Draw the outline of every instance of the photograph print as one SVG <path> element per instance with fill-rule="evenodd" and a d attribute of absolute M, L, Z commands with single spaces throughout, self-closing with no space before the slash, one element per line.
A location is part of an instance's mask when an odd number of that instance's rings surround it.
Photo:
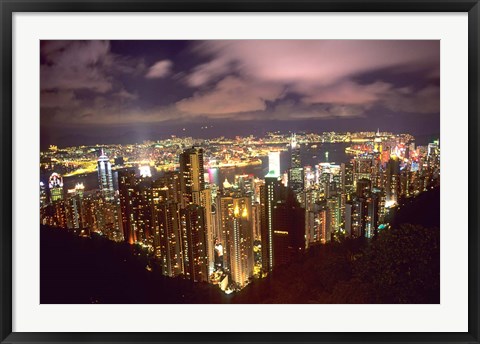
<path fill-rule="evenodd" d="M 440 40 L 71 40 L 41 40 L 40 45 L 40 303 L 49 304 L 440 304 Z"/>

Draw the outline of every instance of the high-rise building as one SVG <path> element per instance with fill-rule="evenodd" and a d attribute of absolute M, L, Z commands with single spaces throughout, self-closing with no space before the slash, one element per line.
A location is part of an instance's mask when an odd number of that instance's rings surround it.
<path fill-rule="evenodd" d="M 379 212 L 379 198 L 377 194 L 372 194 L 370 198 L 369 196 L 366 200 L 367 215 L 365 221 L 366 221 L 365 226 L 365 237 L 372 238 L 376 234 L 378 226 Z"/>
<path fill-rule="evenodd" d="M 370 193 L 371 189 L 371 180 L 364 178 L 362 178 L 358 180 L 356 186 L 356 193 L 357 197 L 362 198 L 368 197 Z"/>
<path fill-rule="evenodd" d="M 326 242 L 331 241 L 333 236 L 338 230 L 340 226 L 341 217 L 340 216 L 340 198 L 337 196 L 333 196 L 327 199 L 326 198 L 327 214 L 326 232 L 325 239 Z"/>
<path fill-rule="evenodd" d="M 344 225 L 345 233 L 347 237 L 352 237 L 353 231 L 353 221 L 354 205 L 352 201 L 347 201 L 345 205 L 345 210 Z"/>
<path fill-rule="evenodd" d="M 271 177 L 280 177 L 281 173 L 280 162 L 280 151 L 270 151 L 268 155 L 268 162 L 269 166 L 268 173 Z"/>
<path fill-rule="evenodd" d="M 84 185 L 81 183 L 77 183 L 74 189 L 68 190 L 68 199 L 66 205 L 66 210 L 67 224 L 68 228 L 75 229 L 83 229 L 84 225 L 83 218 L 83 205 Z"/>
<path fill-rule="evenodd" d="M 386 214 L 385 203 L 386 199 L 385 197 L 385 193 L 384 189 L 378 188 L 372 188 L 371 197 L 372 197 L 374 201 L 373 203 L 376 209 L 372 208 L 372 213 L 371 217 L 373 221 L 371 222 L 373 223 L 376 230 L 379 224 L 384 223 Z"/>
<path fill-rule="evenodd" d="M 288 184 L 289 188 L 293 191 L 299 202 L 302 200 L 302 193 L 304 189 L 304 169 L 300 167 L 296 167 L 294 168 L 290 168 L 288 171 Z"/>
<path fill-rule="evenodd" d="M 254 240 L 261 240 L 261 207 L 259 202 L 255 202 L 252 206 L 252 220 L 253 234 Z"/>
<path fill-rule="evenodd" d="M 254 176 L 252 175 L 235 175 L 235 184 L 238 188 L 241 194 L 250 198 L 251 200 L 252 205 L 255 201 L 255 183 Z"/>
<path fill-rule="evenodd" d="M 136 200 L 135 192 L 136 194 L 136 183 L 135 172 L 130 170 L 119 171 L 119 192 L 123 232 L 124 238 L 128 243 L 133 244 L 137 241 L 136 234 L 136 227 L 137 223 L 136 219 L 136 215 L 134 212 L 134 203 Z"/>
<path fill-rule="evenodd" d="M 273 214 L 273 266 L 276 267 L 291 262 L 294 257 L 303 252 L 306 246 L 305 237 L 305 209 L 300 207 L 293 194 L 287 191 L 287 195 L 280 201 L 274 205 Z"/>
<path fill-rule="evenodd" d="M 392 156 L 388 162 L 386 168 L 386 186 L 385 184 L 386 192 L 386 201 L 389 205 L 398 203 L 400 195 L 401 188 L 400 177 L 400 161 L 397 156 Z"/>
<path fill-rule="evenodd" d="M 359 198 L 347 203 L 346 210 L 346 215 L 345 226 L 346 232 L 352 234 L 350 235 L 354 237 L 358 237 L 365 236 L 366 232 L 366 220 L 368 212 L 367 202 L 363 198 Z"/>
<path fill-rule="evenodd" d="M 82 218 L 82 209 L 81 200 L 78 195 L 74 195 L 67 200 L 66 209 L 67 227 L 71 229 L 80 229 L 83 227 Z"/>
<path fill-rule="evenodd" d="M 374 139 L 374 151 L 377 152 L 381 153 L 383 149 L 382 144 L 382 139 L 380 133 L 378 128 Z"/>
<path fill-rule="evenodd" d="M 296 135 L 292 134 L 290 145 L 291 160 L 290 167 L 291 168 L 300 168 L 302 167 L 301 160 L 301 151 L 300 146 L 297 141 L 296 139 Z"/>
<path fill-rule="evenodd" d="M 206 188 L 205 179 L 203 149 L 198 147 L 193 147 L 184 150 L 180 157 L 180 183 L 182 195 L 182 206 L 195 205 L 200 206 L 204 212 L 203 217 L 205 234 L 205 245 L 203 248 L 204 252 L 207 256 L 208 272 L 213 272 L 214 266 L 214 252 L 215 246 L 213 229 L 214 227 L 212 213 L 212 199 L 211 190 Z"/>
<path fill-rule="evenodd" d="M 156 187 L 163 188 L 165 191 L 165 197 L 170 201 L 181 204 L 182 202 L 181 176 L 179 172 L 175 171 L 166 171 L 163 175 L 156 179 L 155 183 Z"/>
<path fill-rule="evenodd" d="M 273 267 L 274 261 L 273 233 L 274 229 L 273 225 L 274 207 L 278 200 L 280 200 L 280 192 L 281 185 L 274 171 L 270 171 L 265 178 L 265 184 L 260 189 L 261 222 L 261 234 L 262 256 L 262 267 L 264 271 L 271 271 Z"/>
<path fill-rule="evenodd" d="M 154 191 L 153 198 L 153 231 L 155 255 L 161 261 L 163 275 L 171 277 L 180 275 L 183 271 L 183 262 L 181 248 L 180 221 L 180 213 L 179 204 L 171 201 L 162 199 L 161 195 Z"/>
<path fill-rule="evenodd" d="M 200 205 L 200 192 L 205 189 L 204 172 L 204 166 L 203 149 L 198 147 L 192 147 L 184 150 L 180 157 L 181 187 L 184 205 L 193 204 Z"/>
<path fill-rule="evenodd" d="M 151 244 L 153 240 L 152 231 L 152 206 L 153 202 L 152 187 L 152 181 L 150 177 L 145 179 L 141 178 L 137 183 L 136 187 L 134 190 L 134 196 L 132 204 L 133 206 L 134 219 L 136 220 L 136 236 L 137 242 L 141 242 Z"/>
<path fill-rule="evenodd" d="M 253 250 L 252 214 L 250 198 L 246 197 L 235 197 L 233 200 L 233 219 L 227 223 L 232 225 L 228 232 L 228 236 L 226 241 L 228 246 L 228 250 L 223 250 L 228 252 L 229 265 L 232 279 L 239 287 L 245 286 L 253 275 L 253 267 L 254 263 Z"/>
<path fill-rule="evenodd" d="M 55 202 L 63 200 L 64 196 L 63 184 L 63 180 L 62 176 L 57 173 L 52 173 L 52 174 L 49 179 L 49 184 L 50 198 L 51 202 L 55 203 Z"/>
<path fill-rule="evenodd" d="M 220 219 L 221 237 L 220 242 L 223 248 L 222 255 L 223 260 L 222 265 L 226 270 L 230 270 L 230 259 L 229 250 L 231 246 L 230 240 L 231 240 L 233 234 L 234 218 L 234 206 L 233 197 L 230 195 L 226 195 L 219 198 L 220 210 Z"/>
<path fill-rule="evenodd" d="M 45 184 L 41 181 L 40 182 L 40 207 L 47 205 L 48 201 L 48 197 L 46 188 Z"/>
<path fill-rule="evenodd" d="M 194 204 L 190 204 L 180 211 L 180 221 L 182 241 L 183 263 L 185 277 L 196 282 L 208 282 L 208 256 L 206 248 L 206 236 L 205 213 L 204 208 Z"/>
<path fill-rule="evenodd" d="M 209 274 L 213 273 L 214 267 L 214 252 L 215 248 L 214 233 L 214 227 L 212 209 L 212 199 L 211 190 L 207 188 L 200 191 L 200 206 L 204 208 L 205 213 L 206 247 L 207 253 L 209 270 Z"/>
<path fill-rule="evenodd" d="M 372 168 L 375 158 L 369 154 L 357 155 L 353 160 L 353 186 L 356 187 L 358 180 L 363 178 L 368 179 L 372 179 Z"/>
<path fill-rule="evenodd" d="M 103 196 L 107 200 L 113 200 L 114 196 L 113 175 L 112 176 L 111 164 L 108 157 L 104 153 L 102 148 L 101 154 L 97 161 L 97 165 L 99 186 L 101 192 Z"/>
<path fill-rule="evenodd" d="M 114 201 L 105 201 L 104 214 L 105 224 L 107 228 L 107 235 L 109 239 L 117 242 L 124 241 L 123 231 L 121 218 L 121 214 L 120 203 L 119 199 L 115 199 Z"/>
<path fill-rule="evenodd" d="M 62 200 L 58 200 L 53 203 L 53 209 L 54 213 L 52 226 L 62 228 L 67 228 L 67 223 L 66 206 L 65 202 L 62 198 Z"/>

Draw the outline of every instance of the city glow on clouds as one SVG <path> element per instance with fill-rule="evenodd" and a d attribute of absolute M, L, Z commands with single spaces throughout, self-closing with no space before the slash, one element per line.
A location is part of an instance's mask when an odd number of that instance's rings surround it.
<path fill-rule="evenodd" d="M 149 69 L 146 75 L 147 78 L 161 78 L 167 76 L 170 72 L 172 66 L 172 62 L 168 60 L 161 60 L 163 61 L 159 61 L 149 68 Z"/>
<path fill-rule="evenodd" d="M 367 117 L 371 112 L 428 114 L 439 113 L 439 41 L 433 41 L 264 40 L 243 40 L 237 41 L 160 41 L 151 43 L 152 49 L 122 48 L 121 42 L 93 41 L 41 41 L 41 109 L 42 123 L 49 122 L 79 124 L 140 123 L 178 121 L 192 122 L 198 119 L 283 120 Z"/>

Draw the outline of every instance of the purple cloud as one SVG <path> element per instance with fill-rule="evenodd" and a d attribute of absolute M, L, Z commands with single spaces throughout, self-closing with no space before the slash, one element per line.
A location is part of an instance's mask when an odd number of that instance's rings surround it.
<path fill-rule="evenodd" d="M 147 78 L 161 78 L 165 77 L 171 73 L 171 69 L 173 65 L 173 63 L 169 60 L 162 60 L 155 63 L 155 64 L 150 67 L 145 76 Z"/>
<path fill-rule="evenodd" d="M 229 76 L 217 83 L 213 89 L 201 92 L 197 92 L 191 97 L 182 100 L 175 105 L 180 111 L 191 114 L 198 114 L 219 116 L 220 115 L 227 115 L 246 112 L 260 111 L 266 109 L 266 101 L 278 99 L 282 93 L 282 86 L 273 84 L 264 84 L 254 83 L 235 77 Z"/>
<path fill-rule="evenodd" d="M 41 109 L 48 117 L 75 123 L 140 123 L 171 121 L 191 121 L 197 119 L 256 119 L 295 120 L 302 119 L 359 118 L 376 109 L 402 113 L 430 114 L 439 112 L 439 41 L 318 40 L 234 40 L 193 42 L 191 48 L 170 54 L 160 50 L 157 54 L 135 51 L 127 54 L 112 51 L 112 43 L 104 41 L 41 41 Z M 156 79 L 148 82 L 144 79 Z"/>

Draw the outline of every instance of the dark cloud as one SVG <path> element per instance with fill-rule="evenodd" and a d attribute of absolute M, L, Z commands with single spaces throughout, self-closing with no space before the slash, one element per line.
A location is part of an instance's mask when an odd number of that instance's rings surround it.
<path fill-rule="evenodd" d="M 391 124 L 391 115 L 398 121 L 411 118 L 408 114 L 438 119 L 440 98 L 439 79 L 439 41 L 305 40 L 234 40 L 222 41 L 41 41 L 41 120 L 46 129 L 53 120 L 56 126 L 75 125 L 80 131 L 92 126 L 125 125 L 138 126 L 159 124 L 174 127 L 173 123 L 200 123 L 224 120 L 241 122 L 254 121 L 259 125 L 274 121 L 286 122 L 315 121 L 322 123 L 336 120 L 340 130 L 347 127 L 346 120 L 372 122 L 372 127 Z"/>

